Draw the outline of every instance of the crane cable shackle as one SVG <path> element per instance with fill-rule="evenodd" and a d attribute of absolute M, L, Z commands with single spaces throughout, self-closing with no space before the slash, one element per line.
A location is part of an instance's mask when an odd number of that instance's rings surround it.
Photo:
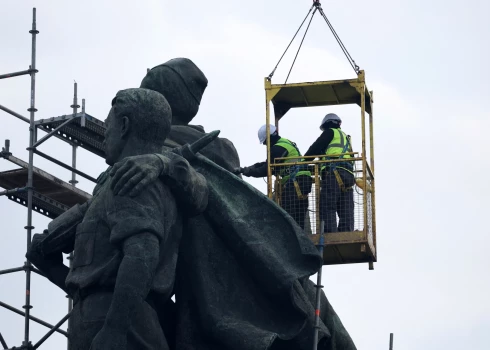
<path fill-rule="evenodd" d="M 297 58 L 313 18 L 314 14 L 318 11 L 324 19 L 326 23 L 331 31 L 333 35 L 356 74 L 358 75 L 360 71 L 360 67 L 356 63 L 341 40 L 339 36 L 328 19 L 321 6 L 320 0 L 313 0 L 313 3 L 304 19 L 283 53 L 280 58 L 272 72 L 269 74 L 267 78 L 270 82 L 280 63 L 307 19 L 311 13 L 311 17 L 302 39 L 299 47 L 288 74 L 285 83 L 286 84 Z"/>

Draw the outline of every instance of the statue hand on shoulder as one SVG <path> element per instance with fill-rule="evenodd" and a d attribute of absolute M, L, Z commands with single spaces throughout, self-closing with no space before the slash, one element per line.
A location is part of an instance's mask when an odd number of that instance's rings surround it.
<path fill-rule="evenodd" d="M 128 157 L 117 163 L 113 167 L 110 173 L 112 180 L 111 187 L 113 191 L 114 195 L 119 195 L 123 196 L 127 194 L 132 197 L 136 196 L 143 189 L 150 184 L 156 181 L 165 169 L 166 165 L 160 157 L 154 154 L 145 154 L 136 156 Z"/>

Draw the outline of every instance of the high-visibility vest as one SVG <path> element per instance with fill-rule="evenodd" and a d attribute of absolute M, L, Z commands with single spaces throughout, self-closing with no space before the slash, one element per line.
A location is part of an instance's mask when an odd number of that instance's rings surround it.
<path fill-rule="evenodd" d="M 327 157 L 323 158 L 324 160 L 333 159 L 341 157 L 341 153 L 351 152 L 352 149 L 350 143 L 346 150 L 346 146 L 348 141 L 347 136 L 341 129 L 335 128 L 329 128 L 333 131 L 334 135 L 332 140 L 325 150 L 325 153 Z M 322 170 L 328 167 L 334 166 L 337 168 L 341 168 L 346 170 L 352 173 L 353 163 L 349 161 L 347 161 L 351 158 L 351 154 L 344 154 L 341 158 L 347 160 L 346 162 L 334 162 L 322 167 Z"/>
<path fill-rule="evenodd" d="M 301 161 L 305 161 L 301 156 L 301 154 L 296 146 L 289 140 L 284 138 L 280 138 L 275 145 L 286 149 L 287 153 L 287 157 L 297 157 L 296 159 L 292 158 L 292 159 L 283 160 L 282 163 L 292 163 Z M 289 167 L 283 166 L 285 167 L 280 167 L 279 175 L 281 176 L 281 183 L 283 184 L 287 182 L 290 177 L 290 173 L 294 171 L 294 167 Z M 296 173 L 296 176 L 312 176 L 310 171 L 301 170 Z"/>

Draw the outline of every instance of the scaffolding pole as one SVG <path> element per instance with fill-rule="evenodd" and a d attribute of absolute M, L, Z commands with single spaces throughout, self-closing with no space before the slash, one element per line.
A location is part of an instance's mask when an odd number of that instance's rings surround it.
<path fill-rule="evenodd" d="M 29 70 L 0 75 L 0 79 L 29 74 L 31 78 L 30 91 L 29 119 L 1 105 L 0 109 L 29 124 L 29 160 L 23 167 L 27 169 L 27 183 L 24 187 L 20 187 L 0 192 L 0 196 L 15 194 L 22 192 L 27 193 L 27 222 L 25 227 L 27 239 L 26 250 L 30 250 L 34 226 L 32 215 L 35 205 L 34 201 L 37 195 L 34 189 L 34 182 L 35 168 L 33 164 L 35 153 L 72 172 L 69 183 L 75 188 L 77 183 L 77 174 L 94 182 L 97 180 L 76 169 L 76 152 L 79 145 L 76 141 L 72 142 L 60 136 L 59 132 L 70 123 L 80 117 L 80 125 L 83 129 L 86 123 L 85 108 L 85 100 L 82 98 L 82 115 L 78 114 L 79 107 L 78 102 L 77 83 L 74 81 L 74 91 L 73 104 L 69 107 L 73 108 L 73 116 L 48 132 L 45 136 L 37 141 L 37 130 L 38 126 L 35 120 L 36 107 L 35 103 L 36 83 L 36 40 L 38 34 L 36 18 L 36 8 L 32 9 L 32 27 L 29 32 L 32 36 L 31 59 Z M 68 314 L 54 326 L 31 315 L 30 311 L 32 307 L 30 298 L 31 292 L 31 278 L 32 272 L 45 276 L 37 269 L 26 259 L 24 266 L 0 270 L 0 275 L 8 274 L 25 270 L 26 275 L 25 286 L 25 303 L 22 307 L 24 312 L 0 301 L 0 306 L 5 308 L 24 317 L 24 335 L 22 344 L 19 348 L 15 347 L 12 349 L 38 349 L 55 331 L 68 337 L 71 327 L 70 317 L 73 307 L 73 300 L 68 295 Z M 60 138 L 72 146 L 72 166 L 63 163 L 41 152 L 36 148 L 52 136 Z M 30 330 L 30 321 L 36 322 L 51 329 L 34 345 L 32 344 Z M 7 139 L 5 145 L 0 153 L 1 157 L 11 161 L 9 149 L 10 143 Z M 58 328 L 68 319 L 68 328 L 66 332 Z M 2 348 L 7 348 L 6 342 L 0 333 L 0 343 Z M 72 255 L 70 253 L 70 269 Z M 70 345 L 68 340 L 68 350 Z"/>
<path fill-rule="evenodd" d="M 23 312 L 7 304 L 0 301 L 0 307 L 2 307 L 8 310 L 21 316 L 25 317 L 25 312 Z M 56 326 L 54 326 L 42 320 L 31 315 L 28 317 L 33 321 L 44 326 L 48 328 L 52 329 Z M 57 329 L 56 328 L 56 332 L 57 332 L 64 335 L 68 337 L 68 333 L 63 330 Z"/>
<path fill-rule="evenodd" d="M 74 85 L 74 92 L 73 103 L 70 107 L 74 108 L 73 109 L 73 119 L 76 117 L 78 108 L 81 107 L 78 105 L 77 92 L 77 84 L 75 80 Z M 75 170 L 76 168 L 76 155 L 77 145 L 73 144 L 72 145 L 72 166 Z M 68 182 L 71 183 L 75 187 L 78 182 L 76 179 L 76 173 L 72 171 L 72 177 L 70 181 Z"/>
<path fill-rule="evenodd" d="M 70 319 L 71 314 L 71 310 L 67 315 L 62 318 L 56 325 L 52 327 L 52 329 L 35 344 L 32 348 L 35 349 L 39 348 L 42 344 L 47 339 L 56 331 L 58 331 L 59 327 L 68 319 Z"/>
<path fill-rule="evenodd" d="M 317 282 L 315 286 L 316 290 L 315 303 L 315 318 L 314 335 L 313 350 L 317 350 L 318 346 L 320 325 L 321 293 L 324 286 L 322 284 L 322 265 L 317 273 Z M 324 234 L 322 224 L 318 215 L 317 216 L 316 221 L 317 233 L 319 228 L 319 233 L 320 237 L 318 247 L 318 251 L 323 260 L 324 242 Z M 317 199 L 320 195 L 320 166 L 317 164 L 314 165 L 315 173 L 314 171 L 315 179 L 315 188 Z M 318 214 L 320 211 L 320 205 L 318 200 L 316 210 Z"/>
<path fill-rule="evenodd" d="M 0 105 L 0 110 L 2 110 L 28 123 L 30 122 L 28 118 L 24 117 L 21 115 L 15 112 L 4 106 Z"/>
<path fill-rule="evenodd" d="M 30 70 L 27 70 L 16 72 L 0 75 L 0 79 L 10 78 L 13 77 L 30 74 L 34 73 L 38 72 L 37 71 L 33 69 L 28 69 Z"/>
<path fill-rule="evenodd" d="M 5 341 L 2 335 L 1 334 L 0 332 L 0 343 L 3 347 L 4 349 L 8 349 L 8 346 Z"/>
<path fill-rule="evenodd" d="M 78 103 L 77 84 L 75 80 L 74 85 L 74 91 L 73 104 L 69 107 L 73 107 L 73 119 L 76 117 L 79 106 Z M 72 144 L 72 168 L 76 170 L 76 164 L 77 146 L 74 144 Z M 76 187 L 78 182 L 76 179 L 76 172 L 72 170 L 72 176 L 69 182 L 72 186 Z M 70 314 L 73 308 L 73 299 L 67 294 L 68 302 L 68 314 Z M 68 320 L 68 325 L 67 329 L 68 335 L 71 331 L 72 327 L 72 320 L 70 317 Z M 72 251 L 67 258 L 69 262 L 69 267 L 72 268 L 73 253 Z M 70 345 L 70 340 L 68 336 L 67 341 L 67 346 L 68 350 L 72 347 Z M 84 106 L 84 99 L 83 104 Z"/>
<path fill-rule="evenodd" d="M 35 112 L 37 111 L 35 107 L 35 80 L 37 71 L 36 68 L 36 36 L 39 32 L 36 28 L 36 8 L 33 8 L 33 13 L 32 28 L 29 32 L 32 36 L 31 63 L 29 68 L 31 71 L 30 108 L 27 110 L 30 112 L 29 155 L 28 180 L 27 185 L 28 197 L 27 224 L 25 228 L 27 232 L 27 252 L 30 248 L 33 228 L 32 223 L 33 197 L 33 163 L 34 151 L 33 146 L 35 142 L 34 138 L 36 134 L 35 131 Z M 26 279 L 25 304 L 23 307 L 25 310 L 25 322 L 23 346 L 27 347 L 30 346 L 29 336 L 30 316 L 30 310 L 32 307 L 30 303 L 31 264 L 27 259 L 26 264 Z"/>

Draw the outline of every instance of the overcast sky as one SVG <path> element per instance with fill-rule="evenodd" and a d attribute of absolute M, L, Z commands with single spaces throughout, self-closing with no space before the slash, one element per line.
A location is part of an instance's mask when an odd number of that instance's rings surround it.
<path fill-rule="evenodd" d="M 373 272 L 366 264 L 323 268 L 325 292 L 360 350 L 388 349 L 389 332 L 394 332 L 396 350 L 431 349 L 457 350 L 461 349 L 488 350 L 488 332 L 490 328 L 489 227 L 486 221 L 490 188 L 486 175 L 490 170 L 488 157 L 490 117 L 486 103 L 490 94 L 489 3 L 481 0 L 445 1 L 356 0 L 352 1 L 324 1 L 324 10 L 357 63 L 366 71 L 367 82 L 375 97 L 375 154 L 376 160 L 378 259 Z M 138 87 L 147 70 L 174 57 L 190 57 L 210 79 L 195 123 L 205 126 L 207 131 L 221 129 L 221 136 L 233 141 L 244 166 L 265 159 L 265 148 L 257 142 L 257 129 L 265 122 L 263 78 L 268 75 L 311 5 L 311 1 L 250 0 L 246 1 L 151 1 L 125 2 L 112 0 L 73 2 L 48 0 L 37 3 L 38 43 L 36 90 L 37 119 L 72 113 L 73 81 L 78 81 L 79 98 L 86 98 L 86 112 L 104 121 L 110 107 L 110 101 L 119 89 Z M 356 77 L 322 19 L 316 15 L 289 82 Z M 0 3 L 0 74 L 27 69 L 30 62 L 31 11 L 36 2 L 5 0 Z M 318 128 L 323 115 L 332 111 L 344 118 L 343 129 L 353 135 L 354 148 L 360 149 L 358 107 L 318 108 L 291 111 L 281 124 L 281 135 L 295 141 L 304 153 L 320 132 Z M 0 270 L 24 264 L 26 209 L 0 197 Z M 66 314 L 67 303 L 63 293 L 35 274 L 32 281 L 32 314 L 54 324 Z M 0 80 L 0 104 L 28 117 L 29 97 L 29 76 Z M 28 125 L 0 110 L 0 142 L 9 137 L 13 154 L 27 161 Z M 24 272 L 0 276 L 0 300 L 21 309 L 24 302 Z M 23 318 L 0 307 L 0 330 L 10 347 L 20 345 L 23 338 Z M 79 151 L 79 167 L 95 177 L 107 167 L 102 159 L 83 150 Z M 69 164 L 71 151 L 67 144 L 52 138 L 39 149 Z M 70 173 L 36 156 L 35 165 L 67 181 Z M 46 342 L 44 348 L 62 349 L 67 339 L 57 333 Z M 35 232 L 42 232 L 50 220 L 36 213 L 33 217 Z M 291 62 L 291 54 L 281 66 L 272 82 L 282 82 Z M 48 330 L 31 322 L 33 343 Z M 90 193 L 94 185 L 82 179 L 78 186 Z M 0 160 L 0 171 L 14 168 L 9 162 Z M 264 191 L 265 181 L 258 179 L 249 182 Z"/>

